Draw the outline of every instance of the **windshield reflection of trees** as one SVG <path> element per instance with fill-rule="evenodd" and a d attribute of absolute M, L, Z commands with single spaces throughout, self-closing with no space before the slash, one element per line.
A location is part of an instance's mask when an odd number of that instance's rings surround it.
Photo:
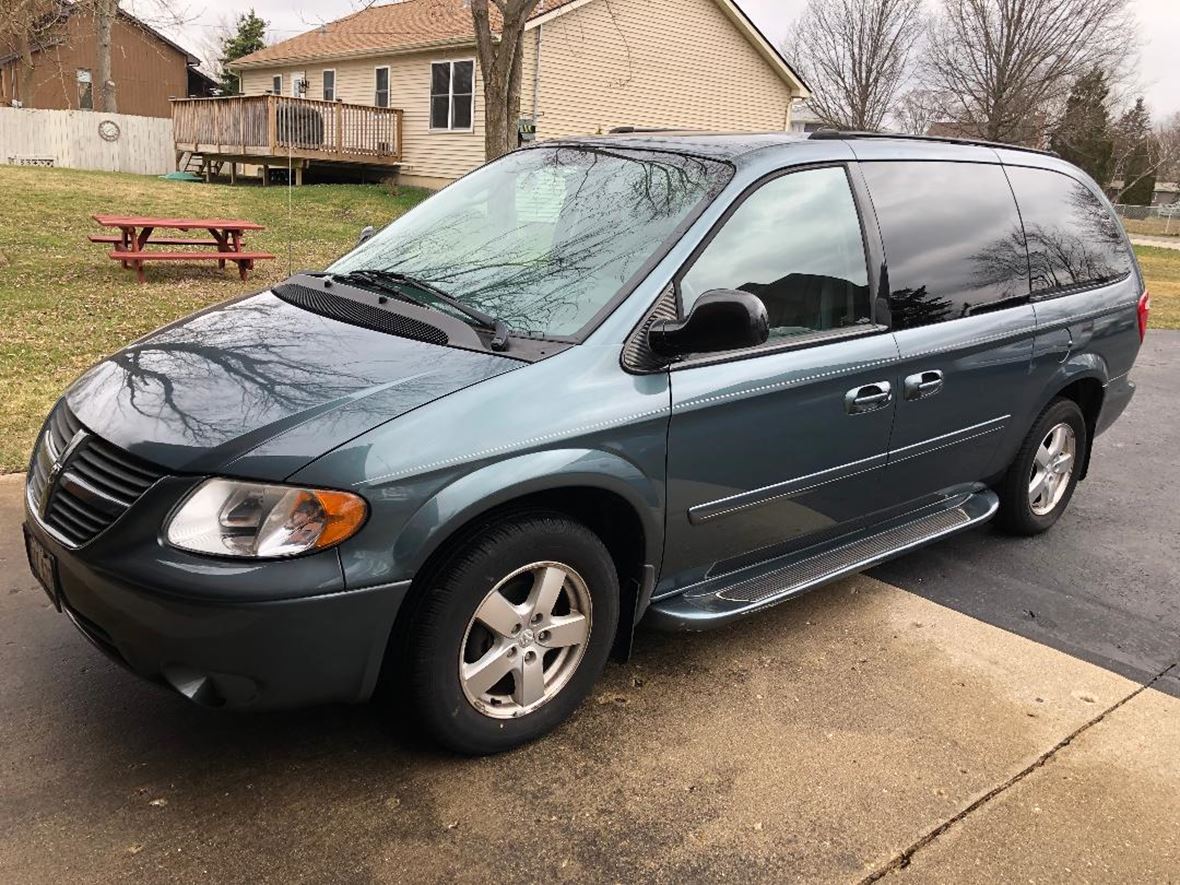
<path fill-rule="evenodd" d="M 357 258 L 366 265 L 404 272 L 436 285 L 463 301 L 505 321 L 515 330 L 539 334 L 573 334 L 606 304 L 714 186 L 724 182 L 717 162 L 679 155 L 582 147 L 528 150 L 528 167 L 493 176 L 488 190 L 470 202 L 468 212 L 450 212 L 415 233 L 402 234 L 395 224 L 387 239 Z M 552 217 L 534 220 L 520 201 L 541 202 L 539 211 Z M 545 183 L 562 191 L 552 206 L 545 206 Z M 345 267 L 360 266 L 346 258 Z"/>
<path fill-rule="evenodd" d="M 117 353 L 79 381 L 75 394 L 82 398 L 92 397 L 121 412 L 123 420 L 135 420 L 136 415 L 162 424 L 178 438 L 202 445 L 216 444 L 226 438 L 320 404 L 374 382 L 362 370 L 364 362 L 348 363 L 345 348 L 333 345 L 333 356 L 308 352 L 317 336 L 309 334 L 309 326 L 321 321 L 313 315 L 266 300 L 252 299 L 223 308 L 195 315 Z"/>

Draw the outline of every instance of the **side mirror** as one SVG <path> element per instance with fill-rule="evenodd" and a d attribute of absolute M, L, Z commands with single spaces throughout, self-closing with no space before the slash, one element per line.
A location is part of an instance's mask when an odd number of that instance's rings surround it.
<path fill-rule="evenodd" d="M 356 245 L 359 246 L 375 235 L 377 229 L 372 225 L 368 225 L 362 229 Z"/>
<path fill-rule="evenodd" d="M 754 295 L 740 290 L 716 289 L 705 292 L 698 298 L 688 316 L 683 320 L 666 320 L 655 322 L 648 333 L 649 344 L 654 352 L 666 358 L 698 353 L 711 353 L 759 346 L 767 341 L 769 334 L 769 322 L 766 308 L 761 299 Z"/>

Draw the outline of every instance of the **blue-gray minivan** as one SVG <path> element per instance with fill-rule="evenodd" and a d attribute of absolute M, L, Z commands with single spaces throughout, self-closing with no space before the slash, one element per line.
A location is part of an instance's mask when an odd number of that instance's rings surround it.
<path fill-rule="evenodd" d="M 685 631 L 726 625 L 813 587 L 994 518 L 1009 533 L 1042 533 L 1060 517 L 1087 468 L 1093 441 L 1127 406 L 1150 303 L 1125 234 L 1098 186 L 1075 167 L 1043 153 L 988 144 L 822 132 L 809 137 L 632 132 L 530 146 L 482 167 L 416 207 L 330 266 L 200 312 L 153 333 L 88 370 L 46 418 L 27 475 L 26 545 L 31 567 L 56 605 L 93 644 L 131 670 L 204 705 L 256 709 L 377 698 L 456 752 L 495 753 L 543 735 L 580 705 L 611 656 L 626 657 L 638 622 Z"/>

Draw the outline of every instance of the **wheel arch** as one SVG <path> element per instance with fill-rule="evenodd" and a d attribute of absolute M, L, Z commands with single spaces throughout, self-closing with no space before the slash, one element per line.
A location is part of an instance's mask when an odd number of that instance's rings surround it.
<path fill-rule="evenodd" d="M 410 567 L 415 578 L 394 626 L 394 637 L 414 616 L 416 603 L 430 577 L 471 534 L 489 521 L 528 511 L 558 512 L 584 523 L 601 538 L 614 560 L 620 581 L 620 616 L 614 651 L 616 658 L 627 658 L 639 603 L 645 589 L 649 592 L 662 556 L 664 494 L 663 481 L 650 478 L 634 464 L 614 453 L 583 449 L 537 452 L 493 464 L 464 476 L 440 490 L 415 513 L 400 532 L 394 548 L 397 561 Z"/>

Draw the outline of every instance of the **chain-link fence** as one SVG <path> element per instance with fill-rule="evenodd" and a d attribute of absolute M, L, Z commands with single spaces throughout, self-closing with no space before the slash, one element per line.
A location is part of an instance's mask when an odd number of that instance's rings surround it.
<path fill-rule="evenodd" d="M 1115 204 L 1116 211 L 1123 220 L 1124 225 L 1130 233 L 1148 235 L 1180 236 L 1180 202 L 1170 204 L 1146 206 L 1138 205 Z"/>

